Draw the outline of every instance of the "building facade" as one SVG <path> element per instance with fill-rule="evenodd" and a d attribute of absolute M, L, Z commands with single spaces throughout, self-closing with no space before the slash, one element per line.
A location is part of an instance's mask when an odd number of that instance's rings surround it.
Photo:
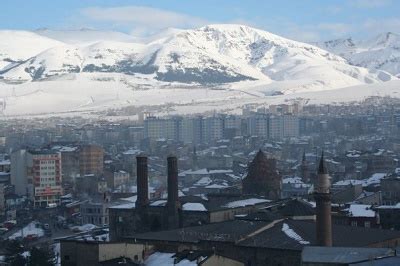
<path fill-rule="evenodd" d="M 59 204 L 63 192 L 61 183 L 62 181 L 62 174 L 61 155 L 58 151 L 44 150 L 20 150 L 13 153 L 11 159 L 12 166 L 11 177 L 11 182 L 15 187 L 15 193 L 20 196 L 26 196 L 33 201 L 35 207 L 46 207 L 50 204 Z"/>

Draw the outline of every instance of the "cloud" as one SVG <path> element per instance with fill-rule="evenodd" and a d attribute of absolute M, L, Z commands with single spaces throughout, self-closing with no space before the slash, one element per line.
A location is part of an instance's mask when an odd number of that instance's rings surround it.
<path fill-rule="evenodd" d="M 91 7 L 80 9 L 70 21 L 71 22 L 82 27 L 86 27 L 114 29 L 123 30 L 130 33 L 135 36 L 149 36 L 169 27 L 185 29 L 196 28 L 208 24 L 215 23 L 202 18 L 182 13 L 150 7 L 129 5 L 131 6 L 103 7 Z M 224 21 L 217 21 L 217 23 L 229 23 L 242 24 L 261 29 L 295 40 L 312 43 L 340 38 L 357 37 L 365 38 L 366 35 L 374 35 L 386 31 L 392 31 L 396 32 L 400 26 L 400 18 L 393 18 L 361 20 L 351 23 L 344 23 L 340 21 L 332 23 L 323 22 L 312 24 L 310 23 L 306 24 L 296 23 L 286 17 L 277 15 L 266 17 L 253 16 L 249 18 L 244 14 L 240 13 L 238 9 L 236 18 Z M 390 4 L 391 0 L 348 0 L 347 4 L 359 8 L 366 8 L 379 7 Z M 342 12 L 344 7 L 328 6 L 321 10 L 321 12 L 330 13 L 337 13 Z"/>
<path fill-rule="evenodd" d="M 392 31 L 393 32 L 398 32 L 400 27 L 400 18 L 388 18 L 384 19 L 370 19 L 365 21 L 362 25 L 363 30 L 368 32 L 371 33 L 376 34 L 384 32 Z"/>
<path fill-rule="evenodd" d="M 390 0 L 350 0 L 349 3 L 352 6 L 359 8 L 374 8 L 383 7 L 391 4 L 392 1 Z"/>
<path fill-rule="evenodd" d="M 150 33 L 162 29 L 170 27 L 189 28 L 198 27 L 209 23 L 205 20 L 197 17 L 171 11 L 142 6 L 123 6 L 119 7 L 90 7 L 82 9 L 79 12 L 82 17 L 90 21 L 99 22 L 106 22 L 121 26 L 128 26 L 136 29 L 133 31 L 143 33 L 145 32 Z"/>
<path fill-rule="evenodd" d="M 352 25 L 343 23 L 320 23 L 322 24 L 317 24 L 316 28 L 323 31 L 327 31 L 329 33 L 333 36 L 335 36 L 340 37 L 350 33 L 352 30 Z"/>

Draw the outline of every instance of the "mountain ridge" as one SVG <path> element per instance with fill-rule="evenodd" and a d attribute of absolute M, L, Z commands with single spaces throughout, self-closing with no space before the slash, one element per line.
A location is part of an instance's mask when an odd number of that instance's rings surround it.
<path fill-rule="evenodd" d="M 19 82 L 39 81 L 57 77 L 66 74 L 86 72 L 105 72 L 120 73 L 130 75 L 140 74 L 151 75 L 158 81 L 172 82 L 210 84 L 219 84 L 250 80 L 281 81 L 302 79 L 306 77 L 316 80 L 331 87 L 339 87 L 369 83 L 381 82 L 393 79 L 387 72 L 377 70 L 371 71 L 366 69 L 350 66 L 346 60 L 341 57 L 312 45 L 287 39 L 268 32 L 246 26 L 235 24 L 214 24 L 191 30 L 172 30 L 171 33 L 145 44 L 132 42 L 110 41 L 104 41 L 85 43 L 61 43 L 49 48 L 31 57 L 26 61 L 17 62 L 11 67 L 7 65 L 1 69 L 0 76 L 4 81 Z M 337 85 L 333 84 L 336 79 Z"/>
<path fill-rule="evenodd" d="M 400 77 L 400 35 L 392 32 L 385 32 L 387 33 L 382 33 L 372 38 L 365 40 L 354 40 L 351 38 L 338 39 L 315 44 L 318 46 L 331 52 L 339 55 L 347 59 L 350 64 L 363 67 L 370 69 L 383 70 L 388 72 L 395 76 Z"/>

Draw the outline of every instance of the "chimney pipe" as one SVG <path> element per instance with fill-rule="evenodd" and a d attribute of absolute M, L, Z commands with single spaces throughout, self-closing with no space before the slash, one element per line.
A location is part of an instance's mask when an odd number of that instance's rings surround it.
<path fill-rule="evenodd" d="M 167 158 L 168 166 L 167 181 L 168 185 L 168 189 L 167 210 L 166 208 L 168 219 L 168 229 L 179 228 L 181 225 L 181 220 L 179 216 L 179 211 L 180 205 L 178 191 L 178 173 L 177 158 L 174 156 L 170 156 Z"/>
<path fill-rule="evenodd" d="M 176 208 L 176 203 L 179 199 L 178 194 L 178 173 L 177 158 L 174 156 L 170 156 L 167 158 L 168 166 L 167 180 L 168 190 L 168 204 L 169 208 Z"/>
<path fill-rule="evenodd" d="M 136 157 L 137 163 L 137 195 L 136 208 L 140 208 L 148 205 L 149 201 L 148 196 L 148 172 L 147 157 L 143 155 L 141 155 Z"/>

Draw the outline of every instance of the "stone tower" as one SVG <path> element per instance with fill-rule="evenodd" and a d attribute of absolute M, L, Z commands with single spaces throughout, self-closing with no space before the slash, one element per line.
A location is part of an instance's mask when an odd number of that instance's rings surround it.
<path fill-rule="evenodd" d="M 169 229 L 176 228 L 180 227 L 180 219 L 179 214 L 181 206 L 180 205 L 178 189 L 178 174 L 177 157 L 173 156 L 169 156 L 167 159 L 168 168 L 167 177 L 168 192 L 167 205 L 168 227 Z"/>
<path fill-rule="evenodd" d="M 149 204 L 148 189 L 148 165 L 146 156 L 141 155 L 136 157 L 137 163 L 137 199 L 135 205 L 135 224 L 136 231 L 140 232 L 144 232 L 148 231 L 148 210 Z"/>
<path fill-rule="evenodd" d="M 249 164 L 247 176 L 243 180 L 243 194 L 255 194 L 266 197 L 269 199 L 279 199 L 281 190 L 281 177 L 279 173 L 276 168 L 276 160 L 268 157 L 260 150 L 255 157 L 251 163 Z"/>
<path fill-rule="evenodd" d="M 325 164 L 324 157 L 323 152 L 319 163 L 317 181 L 315 189 L 314 196 L 316 203 L 316 228 L 317 246 L 332 246 L 332 232 L 331 209 L 331 201 L 330 182 L 328 172 Z"/>
<path fill-rule="evenodd" d="M 308 183 L 310 181 L 308 165 L 306 158 L 305 151 L 303 152 L 302 161 L 300 167 L 302 181 L 306 183 Z"/>

